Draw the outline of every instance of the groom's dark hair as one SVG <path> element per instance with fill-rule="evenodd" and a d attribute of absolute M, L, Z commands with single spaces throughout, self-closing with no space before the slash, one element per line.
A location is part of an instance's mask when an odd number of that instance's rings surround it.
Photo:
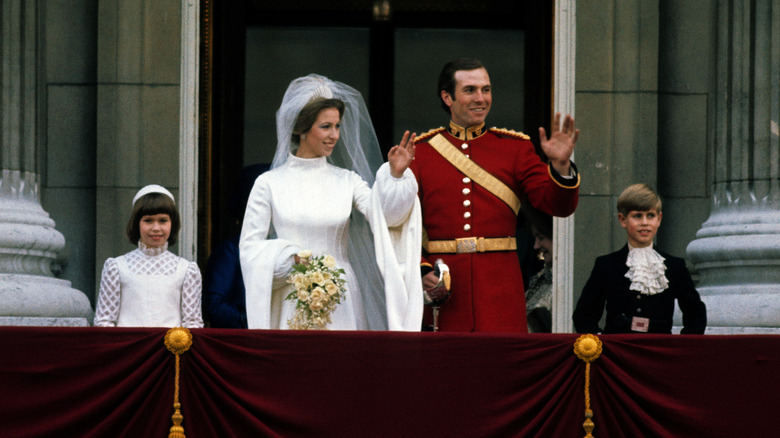
<path fill-rule="evenodd" d="M 456 81 L 454 76 L 457 71 L 470 71 L 485 68 L 483 64 L 478 59 L 464 58 L 459 58 L 454 60 L 453 60 L 444 65 L 438 79 L 438 84 L 437 95 L 441 106 L 447 114 L 451 114 L 450 108 L 441 98 L 441 91 L 445 91 L 455 100 L 455 91 Z"/>

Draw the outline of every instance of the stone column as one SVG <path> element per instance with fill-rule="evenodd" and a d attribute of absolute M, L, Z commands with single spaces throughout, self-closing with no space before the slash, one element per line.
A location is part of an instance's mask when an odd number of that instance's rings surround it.
<path fill-rule="evenodd" d="M 576 36 L 576 0 L 557 0 L 554 6 L 555 40 L 554 79 L 554 110 L 563 114 L 570 114 L 577 120 L 575 112 L 575 70 Z M 567 218 L 553 218 L 554 249 L 555 261 L 553 265 L 553 297 L 552 332 L 557 333 L 568 333 L 574 331 L 571 315 L 574 309 L 573 291 L 574 265 L 574 215 Z"/>
<path fill-rule="evenodd" d="M 688 256 L 701 276 L 697 287 L 707 305 L 709 333 L 759 333 L 780 332 L 780 134 L 778 124 L 780 117 L 780 4 L 773 0 L 723 0 L 718 3 L 718 18 L 716 120 L 714 146 L 710 152 L 713 158 L 713 199 L 711 214 L 687 249 Z"/>
<path fill-rule="evenodd" d="M 55 223 L 43 209 L 40 200 L 36 153 L 37 145 L 37 48 L 37 2 L 33 0 L 3 0 L 1 4 L 2 49 L 2 99 L 0 103 L 0 173 L 0 325 L 88 325 L 92 312 L 88 299 L 83 293 L 70 287 L 70 282 L 55 278 L 52 269 L 58 254 L 65 246 L 64 236 L 54 228 Z"/>

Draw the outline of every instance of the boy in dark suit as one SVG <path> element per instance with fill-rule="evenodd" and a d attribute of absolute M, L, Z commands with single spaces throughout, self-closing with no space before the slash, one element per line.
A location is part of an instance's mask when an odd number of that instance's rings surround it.
<path fill-rule="evenodd" d="M 618 198 L 617 208 L 619 221 L 627 233 L 628 243 L 619 251 L 597 258 L 592 273 L 585 286 L 573 314 L 573 322 L 578 333 L 671 333 L 673 321 L 674 301 L 677 300 L 683 315 L 682 334 L 703 334 L 706 327 L 706 308 L 695 288 L 684 260 L 654 249 L 653 241 L 662 220 L 662 202 L 656 192 L 644 184 L 634 184 L 625 189 Z M 605 308 L 607 313 L 604 329 L 598 326 Z"/>

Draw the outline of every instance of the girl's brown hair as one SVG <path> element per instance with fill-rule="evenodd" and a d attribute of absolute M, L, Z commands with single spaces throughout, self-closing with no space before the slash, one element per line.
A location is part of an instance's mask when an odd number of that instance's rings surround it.
<path fill-rule="evenodd" d="M 140 221 L 143 216 L 161 214 L 168 214 L 171 220 L 171 231 L 168 240 L 169 245 L 175 244 L 181 227 L 180 215 L 173 200 L 168 196 L 161 193 L 153 192 L 145 195 L 138 199 L 134 205 L 126 229 L 126 234 L 129 240 L 132 244 L 137 245 L 140 238 Z"/>

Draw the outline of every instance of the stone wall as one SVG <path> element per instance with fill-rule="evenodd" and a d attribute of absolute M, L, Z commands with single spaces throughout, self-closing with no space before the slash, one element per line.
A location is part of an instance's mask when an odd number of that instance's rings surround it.
<path fill-rule="evenodd" d="M 574 293 L 576 300 L 589 275 L 596 257 L 617 250 L 626 243 L 626 234 L 617 221 L 616 198 L 625 187 L 636 182 L 644 182 L 657 189 L 664 201 L 664 217 L 657 239 L 658 246 L 675 255 L 685 258 L 685 249 L 709 213 L 710 180 L 708 170 L 711 162 L 707 152 L 713 128 L 712 97 L 714 87 L 715 21 L 715 2 L 710 0 L 684 1 L 622 1 L 598 0 L 577 3 L 577 91 L 576 100 L 577 124 L 584 133 L 576 151 L 576 161 L 583 176 L 580 205 L 576 214 Z"/>

